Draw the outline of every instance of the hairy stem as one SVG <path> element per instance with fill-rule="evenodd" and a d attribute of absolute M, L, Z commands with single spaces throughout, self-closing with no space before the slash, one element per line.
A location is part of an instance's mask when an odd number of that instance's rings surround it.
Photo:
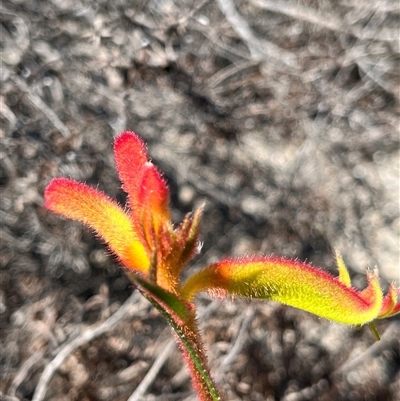
<path fill-rule="evenodd" d="M 161 314 L 167 321 L 174 331 L 177 337 L 182 351 L 186 360 L 192 380 L 194 388 L 196 389 L 200 401 L 222 401 L 217 389 L 211 376 L 206 361 L 206 359 L 201 342 L 200 343 L 198 332 L 187 325 L 180 325 L 167 310 L 155 300 L 144 293 L 143 294 Z"/>
<path fill-rule="evenodd" d="M 195 307 L 193 303 L 188 302 L 155 284 L 148 281 L 139 275 L 127 269 L 126 274 L 132 282 L 137 285 L 139 290 L 160 313 L 166 320 L 175 332 L 177 339 L 187 363 L 194 387 L 198 395 L 200 401 L 222 401 L 211 375 L 208 367 L 207 360 L 199 331 L 198 331 L 195 313 Z"/>

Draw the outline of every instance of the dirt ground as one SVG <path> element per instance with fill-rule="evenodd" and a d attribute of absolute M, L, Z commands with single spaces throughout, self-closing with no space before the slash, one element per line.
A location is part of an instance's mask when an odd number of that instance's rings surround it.
<path fill-rule="evenodd" d="M 365 287 L 365 268 L 379 266 L 382 287 L 400 278 L 399 147 L 399 29 L 400 9 L 397 1 L 233 0 L 92 1 L 88 0 L 3 0 L 1 7 L 0 183 L 1 187 L 1 254 L 0 261 L 1 371 L 0 400 L 71 401 L 196 400 L 186 369 L 166 323 L 132 287 L 103 244 L 79 224 L 59 218 L 43 208 L 43 191 L 52 177 L 65 176 L 94 185 L 124 203 L 111 154 L 113 137 L 126 128 L 137 132 L 147 141 L 152 160 L 163 170 L 172 190 L 171 203 L 175 222 L 204 201 L 206 205 L 201 233 L 202 252 L 187 269 L 196 269 L 225 255 L 274 254 L 305 260 L 335 273 L 334 250 L 340 250 L 358 288 Z M 321 320 L 306 313 L 271 302 L 227 301 L 212 300 L 205 294 L 198 297 L 199 317 L 213 373 L 227 400 L 264 401 L 342 400 L 347 401 L 396 401 L 400 390 L 400 321 L 398 317 L 377 324 L 383 339 L 376 343 L 367 327 L 359 330 Z"/>

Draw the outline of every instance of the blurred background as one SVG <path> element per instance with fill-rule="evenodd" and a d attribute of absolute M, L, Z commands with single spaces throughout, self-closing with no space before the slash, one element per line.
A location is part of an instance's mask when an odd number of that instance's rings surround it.
<path fill-rule="evenodd" d="M 1 361 L 0 400 L 116 401 L 151 400 L 196 400 L 186 369 L 166 323 L 135 291 L 103 244 L 79 224 L 55 216 L 43 208 L 43 191 L 52 177 L 65 176 L 94 185 L 122 203 L 126 200 L 115 171 L 112 150 L 113 138 L 124 129 L 134 130 L 146 140 L 153 162 L 161 168 L 171 188 L 171 203 L 174 221 L 179 223 L 186 213 L 206 202 L 201 233 L 203 249 L 187 270 L 192 271 L 225 255 L 275 254 L 307 261 L 336 274 L 334 252 L 339 249 L 350 270 L 355 287 L 365 288 L 365 268 L 379 268 L 383 289 L 393 280 L 400 282 L 399 143 L 400 54 L 399 31 L 400 10 L 398 1 L 228 0 L 93 1 L 89 0 L 3 0 L 1 7 L 0 181 L 1 191 L 0 273 Z M 214 375 L 227 400 L 265 401 L 338 400 L 396 401 L 400 392 L 399 317 L 377 323 L 383 339 L 376 343 L 368 328 L 354 329 L 318 319 L 306 313 L 271 302 L 213 300 L 205 294 L 198 297 L 200 323 Z"/>

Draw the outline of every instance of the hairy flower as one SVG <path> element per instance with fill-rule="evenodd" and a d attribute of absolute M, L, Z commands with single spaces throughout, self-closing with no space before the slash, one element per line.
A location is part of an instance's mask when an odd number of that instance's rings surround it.
<path fill-rule="evenodd" d="M 134 276 L 146 290 L 149 297 L 156 297 L 176 318 L 186 316 L 184 312 L 187 305 L 193 305 L 193 300 L 198 291 L 207 291 L 212 294 L 223 295 L 231 294 L 245 297 L 275 300 L 337 322 L 352 325 L 362 325 L 400 312 L 400 304 L 397 300 L 399 291 L 392 283 L 386 296 L 382 294 L 377 272 L 367 272 L 368 286 L 362 292 L 352 287 L 349 274 L 341 256 L 337 255 L 339 276 L 335 277 L 320 269 L 303 262 L 276 257 L 245 257 L 237 259 L 226 259 L 211 265 L 189 277 L 185 283 L 180 283 L 180 272 L 198 249 L 198 237 L 201 209 L 185 217 L 180 226 L 174 228 L 170 215 L 169 204 L 169 189 L 159 170 L 149 160 L 144 142 L 133 132 L 124 132 L 115 140 L 114 147 L 116 164 L 123 190 L 128 194 L 127 208 L 122 207 L 98 190 L 66 178 L 54 178 L 45 191 L 45 204 L 47 208 L 66 217 L 80 221 L 95 230 L 104 240 L 126 268 L 138 275 Z"/>
<path fill-rule="evenodd" d="M 400 303 L 396 304 L 397 298 L 396 289 L 392 283 L 388 293 L 384 298 L 380 286 L 377 272 L 367 272 L 368 286 L 363 292 L 351 287 L 348 272 L 340 256 L 338 254 L 339 277 L 335 277 L 320 269 L 302 262 L 278 257 L 250 257 L 223 260 L 207 267 L 190 277 L 181 289 L 183 297 L 190 300 L 197 292 L 205 290 L 220 295 L 230 294 L 253 298 L 271 299 L 301 309 L 336 322 L 352 325 L 361 325 L 383 317 L 388 317 L 398 313 Z"/>
<path fill-rule="evenodd" d="M 82 183 L 64 178 L 56 178 L 51 181 L 45 192 L 45 207 L 64 216 L 81 222 L 92 228 L 105 241 L 124 267 L 137 272 L 150 281 L 175 294 L 179 284 L 179 276 L 183 267 L 196 252 L 201 209 L 187 216 L 178 228 L 174 229 L 170 216 L 169 203 L 169 189 L 160 172 L 148 158 L 146 148 L 142 140 L 133 132 L 124 132 L 115 140 L 114 149 L 117 168 L 122 183 L 122 187 L 128 195 L 128 208 L 123 208 L 103 193 Z"/>

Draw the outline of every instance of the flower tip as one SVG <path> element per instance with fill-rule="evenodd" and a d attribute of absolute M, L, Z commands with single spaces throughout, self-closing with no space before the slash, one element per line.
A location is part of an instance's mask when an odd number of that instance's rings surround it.
<path fill-rule="evenodd" d="M 128 165 L 143 165 L 147 160 L 147 148 L 144 142 L 136 133 L 129 131 L 125 131 L 115 138 L 114 145 L 114 152 L 117 164 L 117 168 L 123 168 L 125 163 L 128 163 Z"/>
<path fill-rule="evenodd" d="M 128 202 L 131 208 L 135 208 L 139 210 L 141 206 L 137 198 L 137 194 L 140 186 L 140 179 L 143 166 L 148 161 L 147 153 L 147 149 L 142 139 L 132 131 L 125 131 L 117 137 L 114 142 L 114 153 L 117 170 L 124 190 L 128 195 Z"/>
<path fill-rule="evenodd" d="M 49 183 L 45 189 L 44 194 L 44 206 L 48 209 L 57 212 L 59 204 L 67 201 L 64 196 L 64 195 L 69 193 L 70 190 L 74 191 L 79 184 L 72 180 L 62 177 L 58 177 L 52 179 Z"/>
<path fill-rule="evenodd" d="M 117 136 L 116 137 L 114 141 L 114 147 L 122 144 L 125 142 L 130 141 L 130 143 L 135 142 L 145 148 L 146 148 L 146 146 L 143 140 L 135 132 L 131 131 L 124 131 Z"/>
<path fill-rule="evenodd" d="M 347 268 L 342 257 L 338 251 L 336 251 L 336 259 L 339 276 L 338 278 L 341 283 L 348 287 L 351 287 L 351 279 Z"/>
<path fill-rule="evenodd" d="M 169 188 L 164 178 L 160 172 L 157 168 L 151 161 L 147 161 L 143 166 L 142 170 L 141 185 L 139 193 L 139 199 L 145 204 L 148 199 L 152 199 L 150 202 L 154 204 L 154 208 L 159 203 L 163 205 L 164 208 L 167 208 L 169 201 Z"/>
<path fill-rule="evenodd" d="M 383 301 L 381 309 L 378 318 L 380 319 L 393 316 L 398 313 L 400 312 L 400 300 L 398 303 L 397 299 L 400 292 L 400 288 L 396 288 L 394 282 L 389 285 L 388 291 L 386 295 L 383 299 Z"/>
<path fill-rule="evenodd" d="M 370 280 L 375 280 L 379 281 L 379 271 L 377 267 L 375 267 L 375 268 L 371 270 L 367 270 L 367 279 Z"/>

